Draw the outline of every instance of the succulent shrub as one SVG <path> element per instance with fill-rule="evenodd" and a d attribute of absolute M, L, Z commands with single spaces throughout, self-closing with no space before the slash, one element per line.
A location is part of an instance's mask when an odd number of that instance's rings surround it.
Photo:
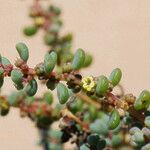
<path fill-rule="evenodd" d="M 8 95 L 0 95 L 0 112 L 1 116 L 6 116 L 9 112 L 10 108 L 19 108 L 21 117 L 28 117 L 34 122 L 40 133 L 41 140 L 39 145 L 42 145 L 44 150 L 63 150 L 65 143 L 70 142 L 71 148 L 69 149 L 92 150 L 112 150 L 121 149 L 150 150 L 150 91 L 144 89 L 137 98 L 132 94 L 125 94 L 120 87 L 122 94 L 114 94 L 113 90 L 116 86 L 121 87 L 120 83 L 122 76 L 122 72 L 120 68 L 113 69 L 109 76 L 100 75 L 96 77 L 90 73 L 89 76 L 83 76 L 81 72 L 83 68 L 89 67 L 92 62 L 92 56 L 81 48 L 78 48 L 73 54 L 72 47 L 72 34 L 60 35 L 60 30 L 63 24 L 60 16 L 61 14 L 61 9 L 55 6 L 51 5 L 46 8 L 42 7 L 40 0 L 34 0 L 33 5 L 30 10 L 29 15 L 33 21 L 33 24 L 24 28 L 23 32 L 27 37 L 31 37 L 38 33 L 41 29 L 44 33 L 43 39 L 48 48 L 42 62 L 39 63 L 33 68 L 28 65 L 29 54 L 30 52 L 27 45 L 22 42 L 17 43 L 15 48 L 18 53 L 18 58 L 13 65 L 6 57 L 0 55 L 0 88 L 2 88 L 6 77 L 10 77 L 16 90 Z M 41 83 L 47 87 L 47 91 L 41 96 L 37 98 L 36 94 Z M 52 126 L 55 123 L 59 124 L 59 130 Z M 57 97 L 52 96 L 55 89 L 57 92 Z"/>

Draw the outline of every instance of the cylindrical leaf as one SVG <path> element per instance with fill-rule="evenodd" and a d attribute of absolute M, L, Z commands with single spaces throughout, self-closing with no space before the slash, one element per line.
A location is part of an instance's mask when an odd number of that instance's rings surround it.
<path fill-rule="evenodd" d="M 37 33 L 37 27 L 35 26 L 29 26 L 25 28 L 24 29 L 24 34 L 28 36 L 31 36 Z"/>
<path fill-rule="evenodd" d="M 57 93 L 60 104 L 65 104 L 67 101 L 69 97 L 69 93 L 67 88 L 64 84 L 60 83 L 57 85 Z"/>
<path fill-rule="evenodd" d="M 113 135 L 111 143 L 113 147 L 115 147 L 121 144 L 122 143 L 123 137 L 120 135 Z"/>
<path fill-rule="evenodd" d="M 29 56 L 29 52 L 28 48 L 25 44 L 20 42 L 21 43 L 16 44 L 16 48 L 19 54 L 20 58 L 26 62 L 28 60 Z"/>
<path fill-rule="evenodd" d="M 26 92 L 28 96 L 34 96 L 36 94 L 38 86 L 37 83 L 38 82 L 34 79 L 32 79 L 27 85 L 25 89 Z"/>
<path fill-rule="evenodd" d="M 55 41 L 55 36 L 53 34 L 49 33 L 45 35 L 44 38 L 45 44 L 50 45 L 52 45 Z"/>
<path fill-rule="evenodd" d="M 58 7 L 51 5 L 49 9 L 49 10 L 53 12 L 57 15 L 60 15 L 61 11 L 62 10 Z"/>
<path fill-rule="evenodd" d="M 51 54 L 48 53 L 45 55 L 44 60 L 44 64 L 45 72 L 48 73 L 46 74 L 51 73 L 55 66 L 57 62 L 57 54 L 54 52 L 49 53 Z"/>
<path fill-rule="evenodd" d="M 143 90 L 138 98 L 135 102 L 134 104 L 134 108 L 137 110 L 140 110 L 146 108 L 150 105 L 150 92 L 146 90 Z"/>
<path fill-rule="evenodd" d="M 24 98 L 25 94 L 23 91 L 18 91 L 20 92 L 13 92 L 9 95 L 7 101 L 8 99 L 8 103 L 12 106 L 17 106 L 20 102 L 22 99 L 23 96 Z"/>
<path fill-rule="evenodd" d="M 138 98 L 134 103 L 134 107 L 136 110 L 140 110 L 143 109 L 143 105 L 141 99 Z"/>
<path fill-rule="evenodd" d="M 46 103 L 51 105 L 53 102 L 53 96 L 51 92 L 49 91 L 47 92 L 45 92 L 43 96 L 43 99 Z"/>
<path fill-rule="evenodd" d="M 5 66 L 7 66 L 11 64 L 11 63 L 7 58 L 3 57 L 2 56 L 1 63 Z"/>
<path fill-rule="evenodd" d="M 120 118 L 119 114 L 117 110 L 114 110 L 111 115 L 109 122 L 109 128 L 112 130 L 116 128 L 116 126 L 117 128 L 120 123 Z"/>
<path fill-rule="evenodd" d="M 120 82 L 122 75 L 122 73 L 120 69 L 118 68 L 117 68 L 113 70 L 110 75 L 109 79 L 113 85 L 114 86 L 115 86 Z"/>
<path fill-rule="evenodd" d="M 96 149 L 97 150 L 104 150 L 105 146 L 106 148 L 106 143 L 105 139 L 100 139 L 97 144 Z"/>
<path fill-rule="evenodd" d="M 85 59 L 85 54 L 84 50 L 80 49 L 78 49 L 75 54 L 72 62 L 72 68 L 76 70 L 77 70 L 83 67 L 83 66 Z"/>
<path fill-rule="evenodd" d="M 98 95 L 102 95 L 106 93 L 109 87 L 109 82 L 107 78 L 103 75 L 101 75 L 98 80 L 96 87 L 96 92 Z"/>
<path fill-rule="evenodd" d="M 149 101 L 150 101 L 150 92 L 146 90 L 143 90 L 140 95 L 139 97 L 143 103 L 145 103 Z"/>
<path fill-rule="evenodd" d="M 57 84 L 55 80 L 53 80 L 49 79 L 46 84 L 47 88 L 53 91 L 56 87 Z"/>
<path fill-rule="evenodd" d="M 90 66 L 93 60 L 92 56 L 89 54 L 85 54 L 85 58 L 84 62 L 83 67 L 87 67 Z"/>
<path fill-rule="evenodd" d="M 15 69 L 11 71 L 11 78 L 14 83 L 18 85 L 18 84 L 22 84 L 23 74 L 21 71 L 22 70 Z"/>

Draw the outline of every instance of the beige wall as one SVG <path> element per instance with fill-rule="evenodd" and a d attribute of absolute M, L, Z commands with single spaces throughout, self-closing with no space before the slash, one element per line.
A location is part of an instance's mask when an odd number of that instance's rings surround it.
<path fill-rule="evenodd" d="M 74 45 L 74 49 L 81 47 L 94 54 L 95 60 L 92 67 L 82 72 L 86 75 L 92 74 L 96 76 L 102 74 L 108 75 L 113 68 L 117 67 L 121 67 L 123 72 L 123 77 L 122 82 L 127 92 L 132 92 L 137 95 L 142 89 L 150 89 L 149 79 L 150 75 L 150 8 L 149 10 L 150 0 L 53 0 L 54 3 L 62 7 L 64 11 L 63 17 L 65 24 L 63 32 L 70 31 L 74 32 L 75 36 Z M 42 32 L 38 36 L 31 39 L 27 39 L 23 37 L 20 31 L 23 26 L 29 24 L 31 20 L 29 20 L 27 16 L 28 12 L 28 7 L 32 0 L 0 0 L 0 53 L 8 57 L 12 61 L 16 60 L 17 53 L 14 47 L 16 42 L 23 41 L 29 45 L 31 52 L 29 64 L 33 66 L 44 58 L 40 57 L 43 56 L 46 49 L 43 45 L 41 38 Z M 39 149 L 36 147 L 37 133 L 33 124 L 27 119 L 20 119 L 17 111 L 12 110 L 8 117 L 4 118 L 0 118 L 0 149 L 5 150 L 32 150 Z M 5 85 L 3 92 L 8 94 L 13 88 L 12 83 L 8 80 Z"/>

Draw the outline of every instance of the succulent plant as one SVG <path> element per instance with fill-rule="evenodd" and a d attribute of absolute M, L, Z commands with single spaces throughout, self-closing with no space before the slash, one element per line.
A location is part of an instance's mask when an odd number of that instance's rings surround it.
<path fill-rule="evenodd" d="M 124 94 L 124 92 L 115 95 L 113 91 L 116 86 L 121 87 L 120 83 L 122 76 L 122 72 L 120 68 L 114 68 L 108 77 L 100 74 L 99 74 L 98 78 L 91 73 L 85 77 L 81 72 L 81 70 L 91 65 L 93 59 L 91 54 L 80 48 L 75 51 L 75 53 L 72 52 L 72 40 L 73 36 L 69 33 L 64 35 L 60 34 L 60 30 L 62 26 L 61 15 L 61 9 L 55 6 L 51 5 L 47 8 L 43 8 L 39 0 L 35 0 L 30 12 L 30 16 L 34 23 L 25 27 L 23 32 L 27 37 L 36 35 L 40 30 L 44 32 L 43 40 L 48 49 L 42 61 L 38 63 L 35 67 L 30 67 L 28 64 L 30 53 L 28 46 L 22 42 L 16 43 L 16 49 L 19 55 L 19 57 L 13 65 L 6 57 L 0 55 L 0 88 L 2 88 L 6 77 L 10 77 L 17 91 L 10 93 L 10 95 L 0 95 L 0 112 L 1 116 L 5 116 L 9 114 L 9 110 L 14 107 L 19 109 L 21 117 L 28 117 L 34 122 L 39 131 L 41 140 L 40 143 L 43 147 L 44 150 L 64 150 L 64 143 L 71 141 L 72 149 L 89 150 L 123 149 L 124 146 L 137 150 L 150 150 L 150 91 L 146 90 L 143 90 L 137 99 L 133 94 Z M 47 88 L 47 91 L 41 96 L 36 95 L 41 84 Z M 54 129 L 53 124 L 59 122 L 59 129 Z M 56 96 L 53 96 L 56 89 L 57 93 Z"/>

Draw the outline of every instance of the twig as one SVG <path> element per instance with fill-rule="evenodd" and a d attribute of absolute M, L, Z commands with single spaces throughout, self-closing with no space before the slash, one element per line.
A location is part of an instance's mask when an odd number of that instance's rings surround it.
<path fill-rule="evenodd" d="M 145 116 L 141 113 L 140 112 L 135 110 L 133 106 L 131 107 L 130 107 L 128 111 L 133 118 L 134 116 L 134 119 L 138 120 L 143 126 L 144 124 Z"/>
<path fill-rule="evenodd" d="M 89 132 L 89 128 L 88 130 L 87 125 L 85 128 L 85 124 L 78 118 L 66 108 L 65 107 L 62 111 L 62 115 L 63 117 L 67 116 L 68 118 L 72 119 L 80 125 L 82 126 L 84 131 Z"/>
<path fill-rule="evenodd" d="M 98 109 L 102 108 L 101 107 L 101 104 L 93 100 L 82 92 L 78 93 L 75 95 L 80 98 L 82 99 L 80 100 L 82 100 L 89 104 L 94 106 Z"/>

